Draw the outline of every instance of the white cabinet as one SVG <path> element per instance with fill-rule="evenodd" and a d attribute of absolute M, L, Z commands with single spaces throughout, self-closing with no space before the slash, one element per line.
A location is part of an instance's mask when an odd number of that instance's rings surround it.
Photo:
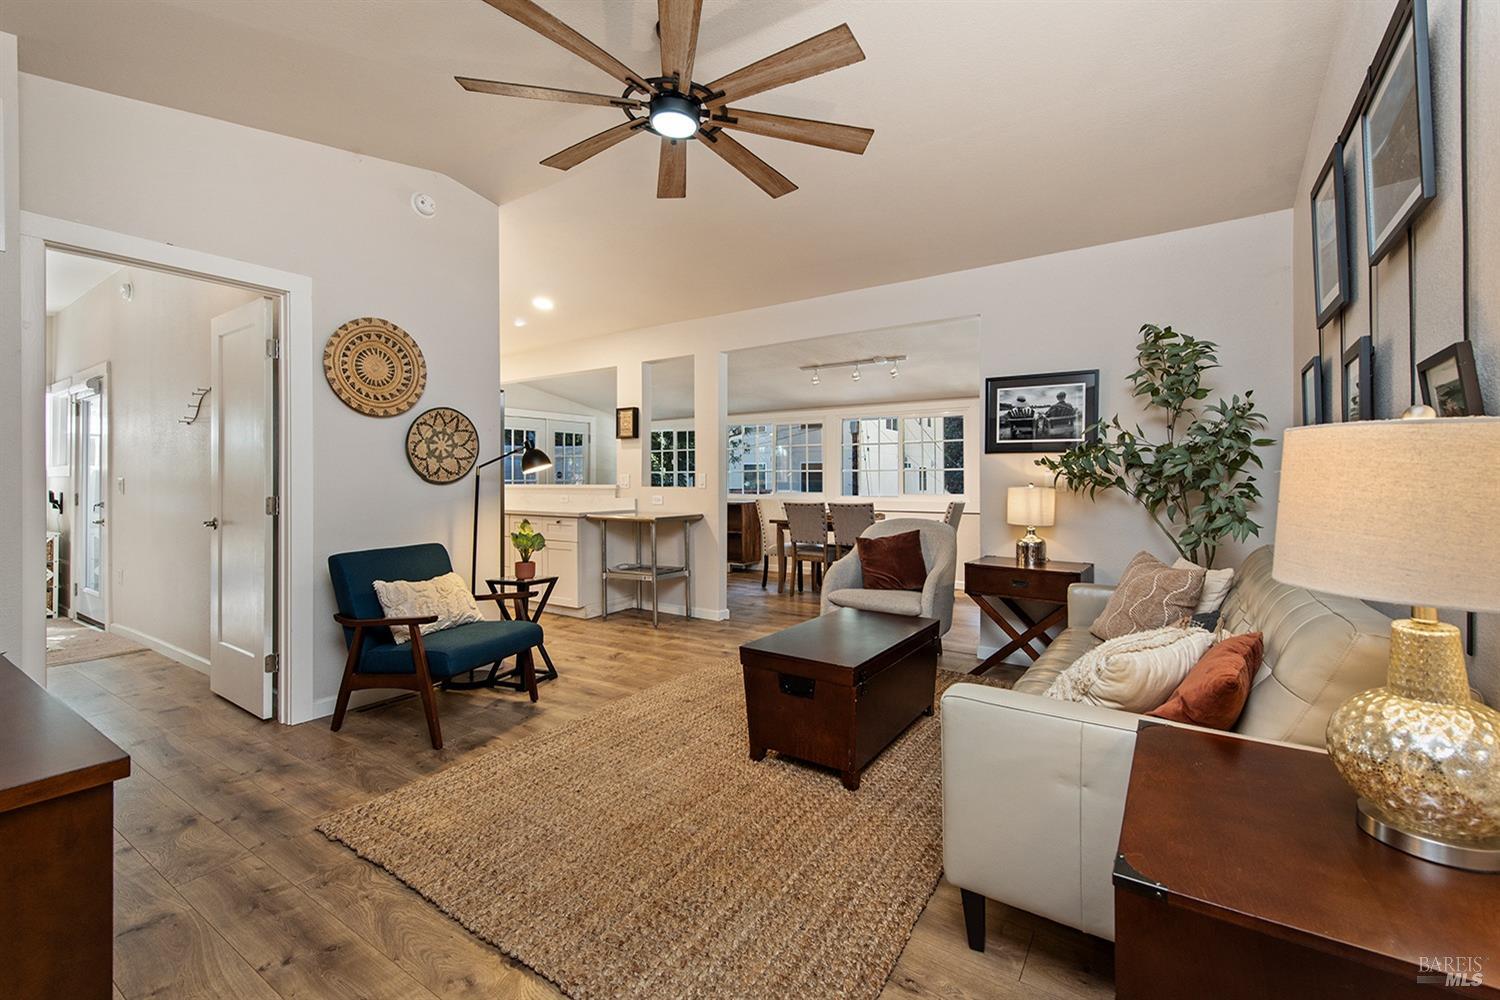
<path fill-rule="evenodd" d="M 584 521 L 581 514 L 507 513 L 506 528 L 505 574 L 512 575 L 518 557 L 509 539 L 523 520 L 529 520 L 533 529 L 544 536 L 547 547 L 533 554 L 532 561 L 537 563 L 537 577 L 554 576 L 558 579 L 547 607 L 548 611 L 579 617 L 595 617 L 602 612 L 602 582 L 600 578 L 598 529 Z"/>

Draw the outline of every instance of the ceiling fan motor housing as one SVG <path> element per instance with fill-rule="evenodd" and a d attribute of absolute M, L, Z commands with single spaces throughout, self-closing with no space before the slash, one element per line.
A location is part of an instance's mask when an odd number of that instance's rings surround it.
<path fill-rule="evenodd" d="M 701 116 L 701 101 L 686 94 L 670 91 L 663 91 L 650 98 L 649 119 L 652 131 L 666 138 L 676 140 L 690 138 L 697 132 Z"/>

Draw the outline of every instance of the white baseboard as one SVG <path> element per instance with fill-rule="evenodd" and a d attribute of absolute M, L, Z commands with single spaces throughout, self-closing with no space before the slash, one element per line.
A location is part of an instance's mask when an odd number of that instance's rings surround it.
<path fill-rule="evenodd" d="M 205 674 L 211 669 L 209 660 L 150 635 L 117 623 L 108 626 L 108 631 L 134 641 L 159 654 Z"/>

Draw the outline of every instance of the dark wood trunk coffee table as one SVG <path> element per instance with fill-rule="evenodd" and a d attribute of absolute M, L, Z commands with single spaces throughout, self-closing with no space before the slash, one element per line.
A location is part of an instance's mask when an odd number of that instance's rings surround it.
<path fill-rule="evenodd" d="M 933 713 L 940 622 L 934 620 L 843 608 L 739 647 L 745 686 L 750 758 L 759 762 L 769 750 L 839 770 L 844 785 L 851 790 L 859 788 L 861 771 L 919 716 Z"/>

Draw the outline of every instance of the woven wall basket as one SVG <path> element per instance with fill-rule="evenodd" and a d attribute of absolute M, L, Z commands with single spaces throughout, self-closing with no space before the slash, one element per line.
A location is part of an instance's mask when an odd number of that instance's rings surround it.
<path fill-rule="evenodd" d="M 363 414 L 380 417 L 399 415 L 413 407 L 424 392 L 427 376 L 425 361 L 417 344 L 404 330 L 384 319 L 365 317 L 344 324 L 333 333 L 326 344 L 323 361 L 326 376 L 332 390 L 346 405 Z"/>
<path fill-rule="evenodd" d="M 474 467 L 479 451 L 478 435 L 473 423 L 462 413 L 452 408 L 438 407 L 423 412 L 412 422 L 407 435 L 407 456 L 412 468 L 422 479 L 434 484 L 448 484 L 464 478 Z"/>

